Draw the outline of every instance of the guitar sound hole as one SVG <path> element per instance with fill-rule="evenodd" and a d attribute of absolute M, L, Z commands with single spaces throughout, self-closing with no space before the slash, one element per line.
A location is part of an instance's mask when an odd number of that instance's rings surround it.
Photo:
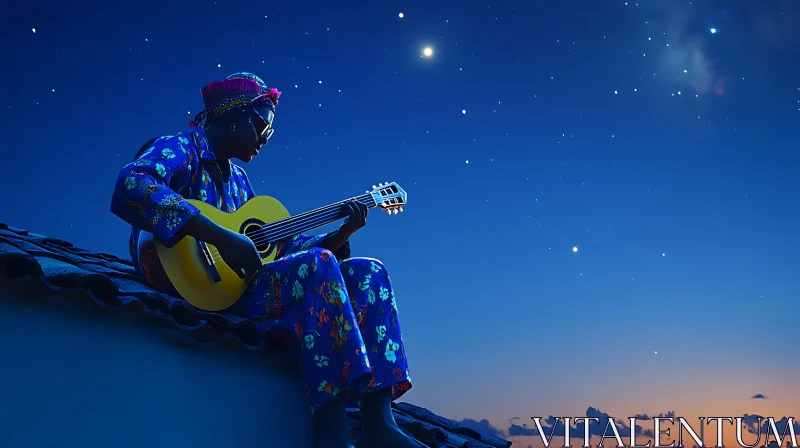
<path fill-rule="evenodd" d="M 261 226 L 253 225 L 245 228 L 244 230 L 244 234 L 253 241 L 256 247 L 259 252 L 264 252 L 270 249 L 270 245 L 264 236 L 263 233 L 259 232 Z"/>

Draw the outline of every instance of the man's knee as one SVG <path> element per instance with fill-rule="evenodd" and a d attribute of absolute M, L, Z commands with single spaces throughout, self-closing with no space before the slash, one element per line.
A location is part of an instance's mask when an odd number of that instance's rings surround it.
<path fill-rule="evenodd" d="M 340 266 L 342 269 L 343 273 L 348 270 L 345 268 L 351 268 L 357 272 L 368 272 L 374 275 L 384 275 L 388 276 L 388 272 L 384 264 L 379 260 L 374 258 L 360 257 L 355 257 L 353 258 L 349 258 L 340 262 Z"/>
<path fill-rule="evenodd" d="M 305 251 L 299 253 L 298 257 L 304 261 L 310 262 L 316 259 L 319 264 L 320 261 L 325 262 L 334 261 L 335 259 L 334 255 L 329 250 L 315 247 Z"/>

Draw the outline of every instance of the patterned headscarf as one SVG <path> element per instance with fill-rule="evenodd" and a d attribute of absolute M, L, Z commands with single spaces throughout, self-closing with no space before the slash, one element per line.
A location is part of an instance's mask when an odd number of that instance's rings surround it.
<path fill-rule="evenodd" d="M 268 88 L 261 78 L 253 74 L 245 72 L 239 72 L 231 75 L 221 81 L 213 82 L 201 89 L 205 110 L 196 115 L 195 119 L 188 124 L 195 127 L 206 124 L 212 119 L 233 108 L 259 103 L 268 105 L 273 112 L 281 94 L 276 88 Z"/>

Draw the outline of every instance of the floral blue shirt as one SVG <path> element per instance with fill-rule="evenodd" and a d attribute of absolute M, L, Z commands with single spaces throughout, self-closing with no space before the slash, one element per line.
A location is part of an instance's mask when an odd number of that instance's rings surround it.
<path fill-rule="evenodd" d="M 138 235 L 140 230 L 153 233 L 162 244 L 170 248 L 182 238 L 181 230 L 192 217 L 200 213 L 198 209 L 189 203 L 186 199 L 200 200 L 228 213 L 235 211 L 255 195 L 245 170 L 229 161 L 219 163 L 201 128 L 197 128 L 172 136 L 164 136 L 157 139 L 132 162 L 125 166 L 119 174 L 111 201 L 111 212 L 133 226 L 130 243 L 131 256 L 138 271 Z M 278 258 L 316 246 L 326 235 L 312 236 L 298 235 L 279 246 Z"/>

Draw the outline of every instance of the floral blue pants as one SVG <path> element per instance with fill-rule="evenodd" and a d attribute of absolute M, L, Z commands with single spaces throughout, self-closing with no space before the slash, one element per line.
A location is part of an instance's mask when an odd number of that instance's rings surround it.
<path fill-rule="evenodd" d="M 394 294 L 387 270 L 379 260 L 367 258 L 351 258 L 338 262 L 330 251 L 315 248 L 284 257 L 264 265 L 251 282 L 239 301 L 228 311 L 256 321 L 259 329 L 268 332 L 280 332 L 293 335 L 287 351 L 299 364 L 305 382 L 312 413 L 339 393 L 344 393 L 351 404 L 362 393 L 391 387 L 393 400 L 399 397 L 411 387 Z"/>

